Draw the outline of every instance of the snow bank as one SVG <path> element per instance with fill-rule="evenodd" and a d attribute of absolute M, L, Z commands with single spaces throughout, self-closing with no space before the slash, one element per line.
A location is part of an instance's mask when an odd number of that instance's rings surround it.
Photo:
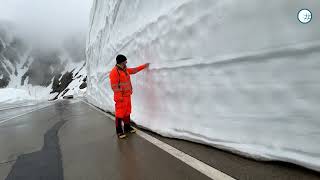
<path fill-rule="evenodd" d="M 35 100 L 34 97 L 30 96 L 27 91 L 20 89 L 8 88 L 4 88 L 6 89 L 0 89 L 0 104 L 9 103 L 13 103 L 19 101 L 31 100 Z"/>
<path fill-rule="evenodd" d="M 255 158 L 280 160 L 299 164 L 320 171 L 320 77 L 320 31 L 319 33 L 320 21 L 313 20 L 308 24 L 301 24 L 297 19 L 297 12 L 303 8 L 311 9 L 314 17 L 319 16 L 320 2 L 308 0 L 263 1 L 207 0 L 132 0 L 128 1 L 106 0 L 95 0 L 91 11 L 89 35 L 87 41 L 87 65 L 88 81 L 87 96 L 89 101 L 106 110 L 114 110 L 113 94 L 108 81 L 108 74 L 115 63 L 115 57 L 119 52 L 128 56 L 128 66 L 134 66 L 147 62 L 151 62 L 150 70 L 141 72 L 132 78 L 134 91 L 133 100 L 133 119 L 139 125 L 163 135 L 200 142 L 246 155 Z"/>

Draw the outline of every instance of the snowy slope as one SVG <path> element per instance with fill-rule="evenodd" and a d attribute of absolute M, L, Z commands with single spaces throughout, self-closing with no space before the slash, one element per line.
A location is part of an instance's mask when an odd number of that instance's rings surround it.
<path fill-rule="evenodd" d="M 6 88 L 4 89 L 0 89 L 0 104 L 5 103 L 11 103 L 15 101 L 32 100 L 34 100 L 33 97 L 29 95 L 26 91 L 19 89 L 10 88 Z"/>
<path fill-rule="evenodd" d="M 10 76 L 10 81 L 8 85 L 1 93 L 10 92 L 6 90 L 8 88 L 16 92 L 19 98 L 15 99 L 14 96 L 8 96 L 11 97 L 10 101 L 18 100 L 23 97 L 18 95 L 21 94 L 21 91 L 24 91 L 28 96 L 26 96 L 26 100 L 30 100 L 30 96 L 34 100 L 50 100 L 56 97 L 59 98 L 63 98 L 63 95 L 78 95 L 83 96 L 85 89 L 79 93 L 79 87 L 83 81 L 86 75 L 85 67 L 82 61 L 78 62 L 74 62 L 70 61 L 70 56 L 68 58 L 66 54 L 62 54 L 60 58 L 67 62 L 61 62 L 66 65 L 60 73 L 61 74 L 60 81 L 62 76 L 68 72 L 73 72 L 71 82 L 65 89 L 69 89 L 68 93 L 60 93 L 59 95 L 56 93 L 50 94 L 52 90 L 53 78 L 48 80 L 51 82 L 48 86 L 34 85 L 28 83 L 29 75 L 24 81 L 23 77 L 30 68 L 30 66 L 34 60 L 34 59 L 27 54 L 20 57 L 20 61 L 17 65 L 17 74 L 12 73 Z M 54 66 L 51 66 L 50 70 L 55 71 Z M 7 59 L 3 59 L 8 62 L 8 65 L 12 66 Z M 74 77 L 77 75 L 78 78 Z M 24 83 L 22 85 L 22 80 Z M 78 79 L 74 81 L 74 79 Z"/>
<path fill-rule="evenodd" d="M 26 95 L 24 100 L 46 100 L 50 99 L 63 98 L 64 95 L 83 95 L 85 88 L 79 92 L 79 88 L 86 76 L 86 70 L 84 62 L 85 56 L 84 50 L 85 44 L 84 36 L 78 34 L 68 37 L 61 42 L 61 47 L 52 48 L 46 47 L 34 47 L 28 42 L 16 33 L 16 26 L 8 22 L 0 21 L 0 91 L 1 95 L 0 100 L 0 104 L 16 101 L 22 102 L 23 96 L 21 95 Z M 53 87 L 53 82 L 56 78 L 58 84 Z M 65 89 L 69 89 L 68 94 L 64 93 Z M 54 91 L 58 93 L 49 94 Z M 1 89 L 2 88 L 10 88 L 8 89 Z M 72 80 L 77 79 L 76 82 Z"/>
<path fill-rule="evenodd" d="M 86 88 L 81 89 L 80 86 L 84 81 L 84 79 L 86 76 L 86 68 L 84 63 L 82 62 L 77 62 L 79 63 L 70 64 L 65 68 L 69 70 L 70 71 L 68 72 L 73 71 L 73 77 L 71 82 L 70 83 L 63 92 L 59 94 L 57 98 L 62 98 L 65 96 L 73 96 L 74 98 L 79 97 L 83 97 L 86 91 Z M 52 94 L 51 97 L 53 97 Z M 56 95 L 55 93 L 54 95 Z"/>
<path fill-rule="evenodd" d="M 132 78 L 134 91 L 132 119 L 139 125 L 163 135 L 200 142 L 255 158 L 280 160 L 299 164 L 320 171 L 320 78 L 320 30 L 320 21 L 313 20 L 308 24 L 301 24 L 297 19 L 297 12 L 304 7 L 310 9 L 315 17 L 319 17 L 320 2 L 315 0 L 255 1 L 213 0 L 134 0 L 130 1 L 112 0 L 95 0 L 91 11 L 89 35 L 87 41 L 87 61 L 88 83 L 87 96 L 90 102 L 106 110 L 114 110 L 113 94 L 108 81 L 108 74 L 115 63 L 115 57 L 119 52 L 128 56 L 128 66 L 136 66 L 146 62 L 151 62 L 150 70 L 141 72 Z"/>

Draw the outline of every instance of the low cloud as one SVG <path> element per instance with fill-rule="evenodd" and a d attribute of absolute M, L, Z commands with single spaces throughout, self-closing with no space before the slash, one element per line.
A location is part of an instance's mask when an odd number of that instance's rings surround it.
<path fill-rule="evenodd" d="M 0 19 L 11 22 L 15 25 L 18 32 L 22 37 L 30 42 L 34 45 L 40 47 L 56 47 L 60 45 L 66 37 L 73 36 L 84 36 L 87 32 L 90 12 L 92 3 L 92 0 L 42 0 L 34 0 L 30 1 L 20 0 L 0 0 Z"/>

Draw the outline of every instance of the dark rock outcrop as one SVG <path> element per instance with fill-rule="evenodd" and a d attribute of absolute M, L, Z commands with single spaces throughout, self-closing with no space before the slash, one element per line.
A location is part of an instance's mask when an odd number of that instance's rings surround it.
<path fill-rule="evenodd" d="M 3 59 L 4 58 L 0 56 L 0 78 L 1 76 L 0 81 L 0 88 L 4 88 L 7 87 L 10 81 L 10 74 L 8 72 L 7 68 L 6 68 L 4 63 L 2 63 Z"/>
<path fill-rule="evenodd" d="M 55 77 L 53 81 L 52 90 L 50 93 L 53 93 L 58 92 L 59 94 L 66 89 L 68 85 L 72 82 L 73 78 L 73 73 L 71 72 L 66 72 L 61 78 L 61 74 L 56 76 Z"/>
<path fill-rule="evenodd" d="M 78 87 L 81 89 L 83 89 L 87 87 L 87 83 L 85 82 L 84 82 Z"/>
<path fill-rule="evenodd" d="M 2 40 L 0 39 L 0 53 L 2 53 L 3 50 L 4 50 L 4 45 L 2 44 Z M 0 37 L 1 38 L 1 37 Z"/>
<path fill-rule="evenodd" d="M 10 81 L 10 78 L 7 76 L 3 76 L 0 80 L 0 88 L 4 88 L 7 87 Z"/>
<path fill-rule="evenodd" d="M 82 80 L 85 82 L 86 82 L 87 78 L 87 76 Z"/>

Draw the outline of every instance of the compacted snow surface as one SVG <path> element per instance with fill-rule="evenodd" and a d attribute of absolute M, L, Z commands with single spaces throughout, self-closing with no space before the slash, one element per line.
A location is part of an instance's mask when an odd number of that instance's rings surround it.
<path fill-rule="evenodd" d="M 260 2 L 252 0 L 246 1 L 224 0 L 132 0 L 128 1 L 114 0 L 95 0 L 92 7 L 87 45 L 87 65 L 88 81 L 87 96 L 90 102 L 106 110 L 114 111 L 113 93 L 110 87 L 108 75 L 115 63 L 115 56 L 120 52 L 128 57 L 128 66 L 133 67 L 146 62 L 151 62 L 150 69 L 132 76 L 133 90 L 133 120 L 139 125 L 165 136 L 179 138 L 207 144 L 259 159 L 288 161 L 320 171 L 320 33 L 320 21 L 314 20 L 307 24 L 300 23 L 297 18 L 298 11 L 303 8 L 309 8 L 315 17 L 320 15 L 320 1 L 312 0 L 287 0 L 281 1 L 275 0 Z"/>
<path fill-rule="evenodd" d="M 23 101 L 34 100 L 34 98 L 28 94 L 28 92 L 22 89 L 6 88 L 4 89 L 0 89 L 0 104 L 7 103 L 11 103 L 19 101 Z"/>

